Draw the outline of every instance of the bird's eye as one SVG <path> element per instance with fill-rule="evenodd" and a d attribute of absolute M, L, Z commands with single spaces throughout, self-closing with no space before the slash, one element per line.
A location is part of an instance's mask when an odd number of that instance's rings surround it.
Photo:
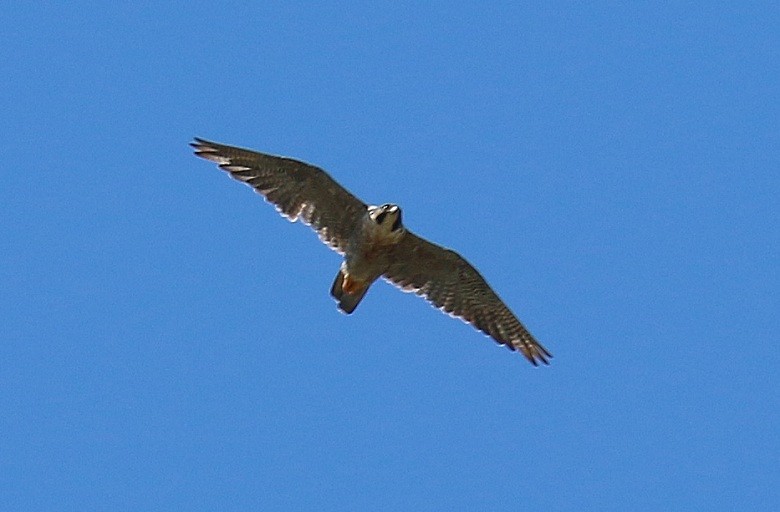
<path fill-rule="evenodd" d="M 380 213 L 379 214 L 376 218 L 376 223 L 380 225 L 383 223 L 384 219 L 387 214 L 388 213 L 384 211 Z"/>

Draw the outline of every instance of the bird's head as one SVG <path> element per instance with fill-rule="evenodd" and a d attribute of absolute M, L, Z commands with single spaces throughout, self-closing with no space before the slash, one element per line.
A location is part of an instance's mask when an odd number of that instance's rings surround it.
<path fill-rule="evenodd" d="M 390 232 L 398 232 L 403 229 L 402 220 L 402 211 L 397 205 L 391 204 L 385 204 L 381 206 L 372 206 L 368 208 L 369 217 L 374 223 L 385 231 Z"/>

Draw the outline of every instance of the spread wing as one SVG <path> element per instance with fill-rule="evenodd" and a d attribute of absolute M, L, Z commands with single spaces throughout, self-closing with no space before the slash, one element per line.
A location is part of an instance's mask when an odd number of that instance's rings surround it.
<path fill-rule="evenodd" d="M 366 210 L 366 205 L 339 184 L 324 171 L 316 167 L 293 159 L 265 154 L 195 138 L 191 146 L 195 148 L 196 155 L 216 163 L 234 178 L 251 186 L 269 202 L 275 205 L 279 212 L 293 222 L 300 218 L 317 232 L 322 241 L 338 252 L 343 254 L 353 229 Z"/>
<path fill-rule="evenodd" d="M 518 350 L 535 366 L 540 362 L 547 364 L 551 354 L 541 345 L 534 338 L 491 288 L 477 270 L 457 253 L 427 241 L 407 231 L 404 237 L 395 247 L 391 256 L 392 262 L 382 277 L 403 290 L 421 295 L 438 308 L 452 316 L 458 317 L 490 336 L 497 342 L 513 350 Z"/>

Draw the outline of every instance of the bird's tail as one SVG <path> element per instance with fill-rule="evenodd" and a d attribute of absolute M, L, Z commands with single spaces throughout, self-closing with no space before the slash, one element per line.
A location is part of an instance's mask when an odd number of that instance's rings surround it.
<path fill-rule="evenodd" d="M 359 282 L 350 279 L 348 275 L 340 268 L 335 279 L 331 289 L 331 294 L 338 302 L 338 306 L 341 311 L 347 314 L 351 314 L 363 298 L 368 290 L 370 283 Z"/>

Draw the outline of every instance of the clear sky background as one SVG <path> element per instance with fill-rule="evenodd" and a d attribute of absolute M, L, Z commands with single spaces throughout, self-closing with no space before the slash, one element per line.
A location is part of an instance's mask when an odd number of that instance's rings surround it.
<path fill-rule="evenodd" d="M 11 1 L 0 13 L 0 130 L 3 148 L 0 193 L 0 510 L 638 510 L 777 510 L 780 506 L 778 216 L 780 153 L 777 2 L 553 2 L 519 3 L 64 2 L 56 4 Z M 351 318 L 338 313 L 328 291 L 341 260 L 306 227 L 285 221 L 257 195 L 190 153 L 192 136 L 293 156 L 319 165 L 368 203 L 399 202 L 407 227 L 468 257 L 555 358 L 540 369 L 415 297 L 378 282 Z"/>

